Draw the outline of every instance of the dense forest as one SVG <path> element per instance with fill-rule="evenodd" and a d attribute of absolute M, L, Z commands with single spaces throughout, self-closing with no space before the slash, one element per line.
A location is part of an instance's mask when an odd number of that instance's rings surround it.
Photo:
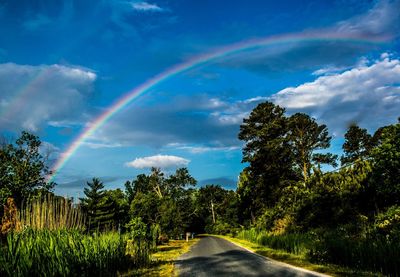
<path fill-rule="evenodd" d="M 136 265 L 146 263 L 147 255 L 156 245 L 172 239 L 182 238 L 186 232 L 198 233 L 226 234 L 292 253 L 305 255 L 311 261 L 322 264 L 330 263 L 357 269 L 396 275 L 400 274 L 400 128 L 400 122 L 377 129 L 373 134 L 353 123 L 344 135 L 343 152 L 341 156 L 329 152 L 331 138 L 326 125 L 318 123 L 315 119 L 304 113 L 288 115 L 283 108 L 268 101 L 258 105 L 242 123 L 238 137 L 243 143 L 243 162 L 246 166 L 240 174 L 236 191 L 227 190 L 217 184 L 210 184 L 199 188 L 187 168 L 179 168 L 174 172 L 165 172 L 155 167 L 147 174 L 141 174 L 124 184 L 124 189 L 106 190 L 102 181 L 96 178 L 86 184 L 83 197 L 79 199 L 66 199 L 55 195 L 51 192 L 56 184 L 47 182 L 46 176 L 50 174 L 46 160 L 39 151 L 41 142 L 38 137 L 25 132 L 14 142 L 3 141 L 0 148 L 0 188 L 2 248 L 4 254 L 0 258 L 0 264 L 14 264 L 22 275 L 35 267 L 35 272 L 65 275 L 64 268 L 59 268 L 57 272 L 48 272 L 33 263 L 46 254 L 28 254 L 30 249 L 28 244 L 21 246 L 21 240 L 39 236 L 60 238 L 66 236 L 88 242 L 80 247 L 88 250 L 95 237 L 113 243 L 115 249 L 109 251 L 110 266 L 100 261 L 97 272 L 111 272 L 121 265 L 116 261 L 125 255 L 125 244 L 133 241 L 131 248 L 134 254 L 130 255 Z M 71 258 L 63 258 L 65 264 L 75 263 L 76 267 L 90 269 L 97 258 L 76 258 L 71 254 Z M 25 254 L 24 262 L 16 253 L 5 250 L 10 248 Z M 9 274 L 11 269 L 4 266 L 0 273 Z M 74 266 L 67 266 L 69 273 L 74 272 Z M 117 234 L 127 238 L 119 241 Z M 67 236 L 56 232 L 68 232 Z"/>

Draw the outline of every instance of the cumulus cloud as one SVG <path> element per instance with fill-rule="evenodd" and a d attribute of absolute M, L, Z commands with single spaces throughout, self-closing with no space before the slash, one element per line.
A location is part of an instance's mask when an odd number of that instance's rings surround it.
<path fill-rule="evenodd" d="M 347 126 L 352 123 L 357 123 L 372 130 L 384 124 L 392 123 L 400 114 L 400 59 L 391 58 L 389 54 L 383 53 L 380 59 L 368 64 L 362 64 L 340 73 L 334 73 L 319 77 L 315 80 L 295 87 L 289 87 L 280 91 L 271 98 L 275 103 L 285 107 L 290 111 L 295 112 L 300 111 L 305 112 L 327 123 L 330 128 L 341 134 Z"/>
<path fill-rule="evenodd" d="M 97 77 L 95 73 L 87 69 L 60 65 L 41 65 L 37 66 L 25 65 L 21 65 L 13 63 L 0 64 L 0 89 L 1 93 L 0 98 L 0 129 L 15 130 L 26 129 L 32 131 L 37 131 L 45 126 L 49 122 L 75 121 L 82 117 L 82 112 L 86 106 L 86 101 L 90 96 L 93 90 L 94 83 Z"/>
<path fill-rule="evenodd" d="M 160 12 L 164 10 L 156 4 L 152 4 L 147 2 L 133 2 L 135 3 L 131 3 L 133 9 L 134 9 L 141 12 Z"/>
<path fill-rule="evenodd" d="M 169 155 L 156 155 L 154 156 L 153 156 L 138 158 L 130 162 L 125 163 L 125 166 L 130 167 L 141 169 L 154 167 L 165 168 L 177 167 L 186 166 L 189 164 L 190 160 L 185 159 L 181 157 Z"/>

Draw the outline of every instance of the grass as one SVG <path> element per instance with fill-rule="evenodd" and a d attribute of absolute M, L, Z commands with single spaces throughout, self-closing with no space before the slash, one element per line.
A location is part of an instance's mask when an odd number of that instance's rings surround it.
<path fill-rule="evenodd" d="M 33 229 L 45 229 L 50 230 L 67 229 L 84 230 L 86 218 L 79 205 L 74 205 L 71 199 L 67 199 L 62 197 L 51 194 L 48 194 L 37 199 L 29 199 L 24 202 L 22 208 L 18 213 L 18 226 L 17 230 L 25 227 L 29 227 Z"/>
<path fill-rule="evenodd" d="M 174 261 L 181 255 L 189 251 L 191 246 L 198 242 L 199 239 L 194 239 L 187 242 L 184 240 L 170 240 L 167 244 L 163 245 L 157 246 L 157 252 L 153 253 L 151 257 L 152 261 L 149 267 L 129 271 L 119 275 L 121 276 L 165 276 L 163 277 L 176 276 L 177 274 L 174 265 Z"/>
<path fill-rule="evenodd" d="M 256 253 L 257 254 L 274 259 L 275 260 L 306 269 L 333 276 L 382 276 L 375 273 L 363 272 L 350 269 L 334 265 L 323 265 L 312 263 L 307 259 L 304 253 L 299 254 L 295 254 L 284 251 L 285 250 L 274 249 L 252 242 L 243 239 L 235 238 L 228 236 L 217 235 L 217 236 L 228 240 L 235 243 Z"/>
<path fill-rule="evenodd" d="M 148 265 L 150 252 L 149 242 L 136 239 L 130 239 L 129 235 L 121 235 L 115 232 L 89 234 L 85 229 L 85 216 L 79 207 L 74 205 L 71 200 L 51 195 L 48 195 L 37 199 L 32 199 L 24 202 L 23 207 L 19 212 L 14 206 L 13 201 L 8 201 L 7 218 L 2 221 L 7 223 L 6 236 L 0 238 L 0 276 L 89 276 L 93 275 L 106 276 L 116 276 L 119 271 L 125 271 L 129 268 L 137 268 Z"/>
<path fill-rule="evenodd" d="M 75 230 L 42 230 L 26 229 L 20 232 L 12 233 L 8 234 L 6 241 L 0 245 L 0 276 L 87 276 L 91 275 L 110 276 L 115 276 L 118 270 L 129 265 L 130 261 L 126 253 L 126 241 L 117 233 L 108 233 L 92 235 L 87 235 Z"/>

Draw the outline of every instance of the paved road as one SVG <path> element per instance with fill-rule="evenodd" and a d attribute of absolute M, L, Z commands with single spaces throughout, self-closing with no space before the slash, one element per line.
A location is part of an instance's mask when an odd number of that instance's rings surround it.
<path fill-rule="evenodd" d="M 183 277 L 190 276 L 200 277 L 205 276 L 209 277 L 216 276 L 281 276 L 285 277 L 298 276 L 327 276 L 320 274 L 314 273 L 310 271 L 303 271 L 265 258 L 250 252 L 226 240 L 215 237 L 204 237 L 196 244 L 192 248 L 189 252 L 179 257 L 176 263 L 179 275 Z"/>

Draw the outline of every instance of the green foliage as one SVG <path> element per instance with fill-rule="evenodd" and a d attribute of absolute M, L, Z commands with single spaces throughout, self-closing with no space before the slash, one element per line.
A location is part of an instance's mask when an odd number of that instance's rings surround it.
<path fill-rule="evenodd" d="M 399 240 L 390 240 L 381 236 L 373 236 L 361 237 L 350 235 L 346 229 L 341 228 L 332 230 L 326 230 L 317 237 L 314 244 L 310 249 L 309 257 L 311 261 L 315 261 L 321 263 L 331 263 L 356 269 L 363 270 L 369 270 L 374 272 L 378 272 L 392 276 L 398 276 L 400 273 L 400 263 L 399 265 L 400 255 Z"/>
<path fill-rule="evenodd" d="M 22 232 L 8 234 L 6 243 L 0 245 L 0 276 L 91 276 L 95 275 L 102 276 L 116 276 L 117 271 L 127 267 L 129 265 L 129 261 L 125 253 L 126 242 L 116 233 L 99 234 L 94 236 L 84 235 L 77 231 L 56 230 L 56 231 L 27 229 Z"/>
<path fill-rule="evenodd" d="M 224 189 L 220 186 L 216 185 L 207 185 L 199 189 L 196 198 L 196 210 L 198 215 L 204 220 L 205 226 L 204 225 L 205 231 L 209 233 L 224 234 L 230 233 L 235 227 L 238 227 L 238 221 L 237 198 L 235 193 Z"/>
<path fill-rule="evenodd" d="M 394 205 L 400 205 L 400 123 L 398 123 L 393 125 L 385 127 L 381 132 L 380 141 L 380 145 L 374 148 L 371 155 L 374 162 L 374 170 L 371 187 L 376 191 L 376 201 L 380 209 Z"/>
<path fill-rule="evenodd" d="M 322 163 L 334 163 L 337 158 L 331 154 L 324 154 L 318 153 L 315 157 L 314 151 L 319 150 L 323 150 L 329 147 L 331 138 L 328 133 L 327 125 L 319 125 L 315 120 L 306 114 L 302 113 L 297 113 L 289 117 L 289 130 L 288 130 L 292 152 L 296 169 L 302 173 L 303 179 L 306 182 L 310 174 L 313 161 L 317 161 L 318 165 Z"/>
<path fill-rule="evenodd" d="M 81 204 L 88 215 L 88 229 L 91 231 L 102 231 L 107 229 L 110 230 L 116 228 L 114 220 L 115 214 L 115 207 L 113 207 L 113 203 L 111 198 L 106 196 L 103 183 L 97 178 L 93 178 L 91 182 L 87 182 L 88 188 L 84 189 L 85 198 L 81 198 Z"/>
<path fill-rule="evenodd" d="M 312 243 L 312 237 L 308 234 L 293 233 L 291 234 L 275 235 L 268 232 L 259 230 L 252 228 L 252 229 L 240 231 L 236 236 L 240 239 L 246 240 L 252 242 L 275 249 L 283 250 L 284 251 L 298 255 L 302 255 L 307 254 L 309 250 Z"/>
<path fill-rule="evenodd" d="M 398 239 L 400 242 L 400 206 L 393 206 L 389 208 L 384 212 L 380 213 L 376 216 L 374 224 L 374 231 L 379 234 L 385 236 L 386 238 L 393 239 Z"/>
<path fill-rule="evenodd" d="M 187 187 L 196 185 L 196 180 L 191 176 L 186 168 L 178 168 L 175 172 L 169 176 L 165 176 L 161 170 L 153 167 L 149 175 L 138 175 L 136 179 L 126 184 L 126 191 L 129 199 L 131 199 L 130 206 L 130 214 L 131 218 L 135 218 L 140 217 L 147 226 L 155 225 L 159 226 L 161 233 L 168 236 L 178 237 L 184 233 L 191 225 L 195 220 L 195 211 L 193 195 L 193 191 Z"/>
<path fill-rule="evenodd" d="M 38 137 L 24 131 L 14 144 L 6 144 L 0 147 L 0 205 L 3 205 L 8 197 L 12 197 L 16 202 L 19 207 L 24 199 L 39 193 L 42 191 L 47 192 L 53 188 L 54 183 L 47 183 L 46 177 L 51 173 L 45 163 L 46 161 L 40 153 L 41 142 Z"/>
<path fill-rule="evenodd" d="M 156 241 L 158 233 L 158 228 L 148 226 L 144 223 L 140 217 L 131 219 L 127 224 L 126 227 L 128 231 L 127 235 L 129 239 L 128 238 L 127 245 L 127 253 L 131 258 L 135 264 L 140 265 L 148 265 L 150 262 L 150 256 L 151 252 L 155 250 L 156 245 Z"/>
<path fill-rule="evenodd" d="M 359 159 L 363 159 L 367 158 L 371 149 L 373 144 L 371 135 L 369 134 L 366 129 L 363 129 L 356 125 L 351 125 L 348 129 L 345 135 L 345 141 L 342 148 L 343 148 L 344 154 L 341 158 L 341 164 L 344 165 L 350 164 L 354 162 Z"/>
<path fill-rule="evenodd" d="M 368 270 L 399 276 L 400 242 L 400 123 L 379 128 L 372 137 L 366 130 L 354 125 L 348 128 L 343 146 L 344 154 L 341 158 L 343 167 L 336 171 L 322 173 L 321 164 L 337 165 L 337 155 L 325 152 L 330 145 L 330 138 L 326 125 L 320 125 L 309 115 L 298 113 L 286 118 L 284 109 L 271 103 L 265 102 L 256 107 L 241 126 L 239 138 L 246 142 L 243 152 L 243 161 L 250 164 L 240 173 L 237 192 L 240 222 L 247 227 L 255 226 L 259 229 L 244 230 L 239 233 L 239 237 L 259 244 L 297 254 L 306 255 L 311 259 L 320 263 L 332 263 L 363 270 Z"/>
<path fill-rule="evenodd" d="M 282 180 L 291 180 L 295 177 L 295 173 L 292 167 L 293 162 L 293 158 L 287 134 L 288 128 L 288 120 L 284 114 L 284 109 L 270 102 L 266 102 L 258 105 L 251 113 L 249 117 L 243 120 L 238 137 L 246 143 L 243 149 L 243 162 L 250 163 L 247 172 L 251 177 L 251 183 L 242 183 L 242 188 L 245 186 L 251 186 L 248 197 L 252 199 L 252 204 L 248 208 L 254 216 L 259 215 L 264 207 L 270 207 L 274 205 L 279 197 Z"/>

